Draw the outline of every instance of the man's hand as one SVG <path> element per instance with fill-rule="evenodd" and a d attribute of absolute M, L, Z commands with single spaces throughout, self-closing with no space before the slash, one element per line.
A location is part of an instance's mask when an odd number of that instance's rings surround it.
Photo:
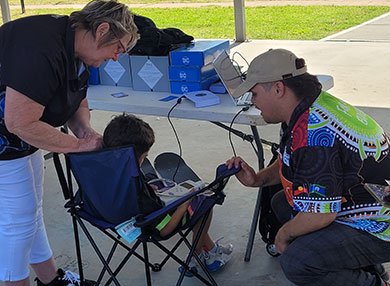
<path fill-rule="evenodd" d="M 275 246 L 277 251 L 282 254 L 293 240 L 298 237 L 315 231 L 323 228 L 329 225 L 336 219 L 337 213 L 311 213 L 299 212 L 294 218 L 283 225 L 279 230 L 276 236 L 275 241 Z"/>
<path fill-rule="evenodd" d="M 234 165 L 237 169 L 239 165 L 241 162 L 241 170 L 236 175 L 237 179 L 244 185 L 250 187 L 254 187 L 258 186 L 256 173 L 253 168 L 248 165 L 241 157 L 233 157 L 225 163 L 227 165 L 228 169 L 231 169 Z"/>
<path fill-rule="evenodd" d="M 281 254 L 286 250 L 288 246 L 294 238 L 288 235 L 288 234 L 282 227 L 278 232 L 275 238 L 275 245 L 277 252 Z"/>

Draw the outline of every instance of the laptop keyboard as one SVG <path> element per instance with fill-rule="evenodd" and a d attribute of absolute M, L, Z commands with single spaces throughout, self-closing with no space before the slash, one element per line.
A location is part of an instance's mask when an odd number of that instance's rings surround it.
<path fill-rule="evenodd" d="M 237 105 L 252 105 L 251 99 L 252 95 L 252 93 L 250 92 L 246 92 L 246 93 L 241 96 L 241 97 L 237 99 Z"/>

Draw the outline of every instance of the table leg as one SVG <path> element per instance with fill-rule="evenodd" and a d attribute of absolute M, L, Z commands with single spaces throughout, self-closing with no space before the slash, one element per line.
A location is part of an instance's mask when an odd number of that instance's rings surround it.
<path fill-rule="evenodd" d="M 250 230 L 249 235 L 246 251 L 244 261 L 248 262 L 250 259 L 251 253 L 252 251 L 255 234 L 257 227 L 261 206 L 261 196 L 262 188 L 260 187 L 258 191 L 256 203 L 253 217 Z M 251 126 L 251 129 L 254 137 L 258 152 L 258 161 L 259 169 L 265 168 L 264 167 L 264 154 L 262 144 L 256 126 Z"/>

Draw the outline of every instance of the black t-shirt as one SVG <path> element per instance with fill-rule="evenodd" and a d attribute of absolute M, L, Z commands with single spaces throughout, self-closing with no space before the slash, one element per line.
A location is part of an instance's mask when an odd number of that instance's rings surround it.
<path fill-rule="evenodd" d="M 36 148 L 27 144 L 14 135 L 8 132 L 4 124 L 4 91 L 7 86 L 20 92 L 45 107 L 41 120 L 55 127 L 63 125 L 77 110 L 81 102 L 86 96 L 86 90 L 89 73 L 82 63 L 78 63 L 74 56 L 74 32 L 68 16 L 52 15 L 42 15 L 18 19 L 7 23 L 0 27 L 0 161 L 22 157 L 34 152 Z"/>

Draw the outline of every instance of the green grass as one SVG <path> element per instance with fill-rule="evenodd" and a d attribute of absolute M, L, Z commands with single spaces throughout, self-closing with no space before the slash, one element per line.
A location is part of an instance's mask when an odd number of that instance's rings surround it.
<path fill-rule="evenodd" d="M 317 40 L 340 31 L 359 24 L 390 11 L 390 7 L 374 6 L 272 6 L 268 7 L 246 7 L 247 39 L 307 40 Z M 233 7 L 228 7 L 208 6 L 210 7 L 190 8 L 173 8 L 169 9 L 155 8 L 136 8 L 132 9 L 133 12 L 153 19 L 156 24 L 159 28 L 175 27 L 196 38 L 217 38 L 234 39 L 234 16 Z M 57 14 L 68 14 L 75 9 L 38 9 L 34 10 L 27 10 L 26 15 L 46 14 L 50 13 Z M 15 19 L 23 16 L 19 10 L 11 9 L 11 18 Z"/>
<path fill-rule="evenodd" d="M 232 0 L 123 0 L 122 3 L 130 4 L 134 4 L 134 3 L 138 4 L 140 3 L 144 4 L 149 3 L 198 3 L 221 2 L 231 2 L 232 4 Z M 56 0 L 55 2 L 52 0 L 25 0 L 25 4 L 27 5 L 48 4 L 54 5 L 63 4 L 85 4 L 89 2 L 88 0 Z M 20 0 L 9 0 L 9 4 L 12 5 L 20 6 Z M 262 0 L 265 1 L 275 1 L 273 0 Z M 246 0 L 249 1 L 257 1 L 255 0 Z"/>

